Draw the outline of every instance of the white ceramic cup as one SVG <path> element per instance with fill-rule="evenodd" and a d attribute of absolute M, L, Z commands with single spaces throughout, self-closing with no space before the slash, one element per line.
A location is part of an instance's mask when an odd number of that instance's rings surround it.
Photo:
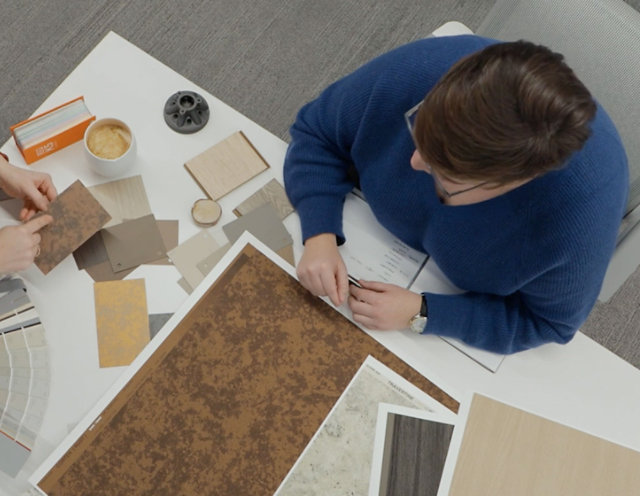
<path fill-rule="evenodd" d="M 94 171 L 105 177 L 115 177 L 121 175 L 132 167 L 136 158 L 136 143 L 134 135 L 128 125 L 119 119 L 111 118 L 102 118 L 94 121 L 87 128 L 84 135 L 84 147 L 89 163 Z"/>

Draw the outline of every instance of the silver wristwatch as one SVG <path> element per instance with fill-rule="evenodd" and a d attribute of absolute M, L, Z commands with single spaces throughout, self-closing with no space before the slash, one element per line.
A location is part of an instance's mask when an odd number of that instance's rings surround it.
<path fill-rule="evenodd" d="M 409 321 L 409 326 L 410 330 L 416 333 L 420 334 L 424 331 L 427 321 L 428 309 L 426 299 L 426 295 L 422 293 L 422 302 L 420 312 L 412 317 Z"/>

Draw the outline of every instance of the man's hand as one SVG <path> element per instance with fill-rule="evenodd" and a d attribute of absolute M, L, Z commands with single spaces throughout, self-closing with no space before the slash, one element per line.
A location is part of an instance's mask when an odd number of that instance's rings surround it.
<path fill-rule="evenodd" d="M 41 237 L 38 231 L 53 221 L 53 218 L 49 215 L 43 215 L 19 226 L 10 226 L 0 229 L 0 273 L 5 274 L 22 270 L 28 267 L 39 253 L 40 249 L 39 245 Z"/>
<path fill-rule="evenodd" d="M 348 300 L 349 306 L 352 312 L 354 321 L 372 330 L 397 330 L 406 328 L 411 318 L 419 312 L 422 304 L 421 295 L 392 284 L 365 281 L 361 281 L 362 289 L 353 285 L 349 287 L 350 295 Z"/>
<path fill-rule="evenodd" d="M 24 206 L 20 213 L 20 219 L 24 221 L 29 220 L 36 213 L 40 211 L 46 211 L 50 202 L 54 200 L 57 196 L 57 192 L 49 175 L 41 172 L 23 169 L 14 166 L 3 160 L 0 166 L 0 186 L 10 197 L 17 198 L 24 200 Z"/>
<path fill-rule="evenodd" d="M 334 305 L 339 306 L 345 302 L 348 292 L 348 279 L 346 267 L 339 253 L 334 234 L 325 233 L 306 239 L 303 255 L 297 267 L 297 275 L 303 286 L 316 296 L 328 296 Z"/>

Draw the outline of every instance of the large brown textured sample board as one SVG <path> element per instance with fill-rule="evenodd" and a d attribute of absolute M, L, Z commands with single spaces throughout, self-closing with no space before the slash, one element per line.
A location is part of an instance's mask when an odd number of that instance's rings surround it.
<path fill-rule="evenodd" d="M 47 213 L 53 216 L 54 221 L 40 230 L 41 240 L 40 244 L 41 252 L 34 262 L 45 275 L 49 272 L 65 258 L 86 241 L 111 219 L 110 216 L 78 179 L 63 192 L 50 205 Z"/>
<path fill-rule="evenodd" d="M 272 495 L 366 357 L 370 354 L 454 411 L 458 403 L 318 298 L 313 297 L 288 274 L 253 247 L 247 245 L 200 299 L 194 300 L 190 310 L 103 411 L 91 429 L 86 431 L 37 484 L 49 495 L 79 494 L 106 495 L 179 494 Z"/>
<path fill-rule="evenodd" d="M 472 400 L 453 475 L 449 496 L 492 496 L 496 495 L 541 496 L 557 495 L 570 496 L 633 495 L 640 494 L 640 452 L 627 448 L 477 394 Z"/>

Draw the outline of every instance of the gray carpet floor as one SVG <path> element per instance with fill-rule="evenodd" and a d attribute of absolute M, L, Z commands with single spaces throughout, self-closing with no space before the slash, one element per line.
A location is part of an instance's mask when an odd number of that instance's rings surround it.
<path fill-rule="evenodd" d="M 0 66 L 2 73 L 0 80 L 0 143 L 10 138 L 9 126 L 28 117 L 109 30 L 114 31 L 285 140 L 297 109 L 335 79 L 351 71 L 369 59 L 396 46 L 425 36 L 446 21 L 458 19 L 474 31 L 492 6 L 495 0 L 397 0 L 385 2 L 370 0 L 146 0 L 0 0 Z M 636 271 L 609 303 L 599 303 L 583 328 L 583 332 L 640 368 L 640 271 Z M 631 6 L 640 11 L 640 0 L 627 0 Z"/>

